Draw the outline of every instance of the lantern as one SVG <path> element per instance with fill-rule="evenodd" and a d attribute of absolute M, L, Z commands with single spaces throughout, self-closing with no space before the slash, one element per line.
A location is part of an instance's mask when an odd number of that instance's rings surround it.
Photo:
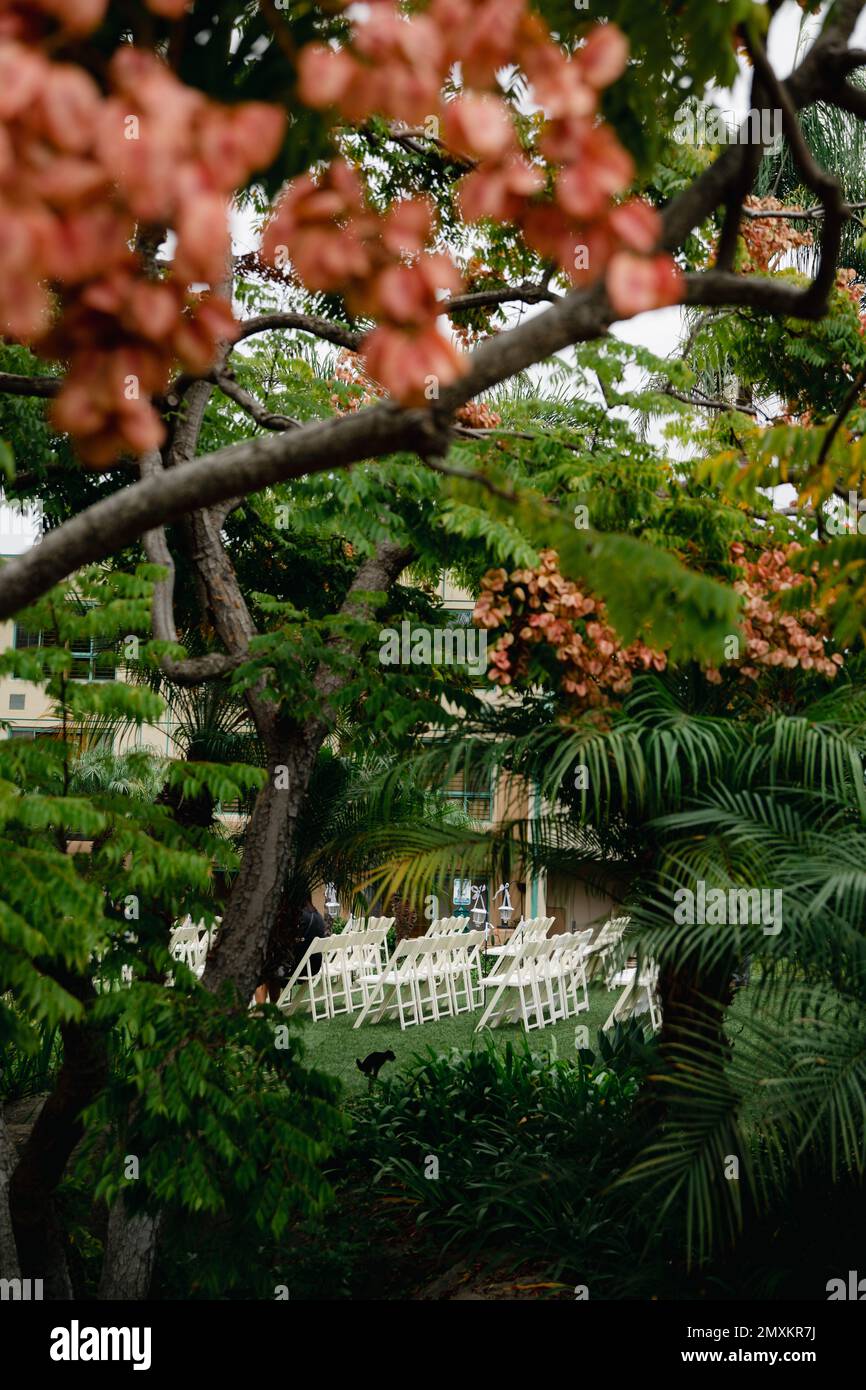
<path fill-rule="evenodd" d="M 478 929 L 486 922 L 487 912 L 486 906 L 484 900 L 484 885 L 473 886 L 472 892 L 473 896 L 473 905 L 471 909 L 471 915 L 474 924 Z"/>
<path fill-rule="evenodd" d="M 502 898 L 499 908 L 500 923 L 506 927 L 509 925 L 514 909 L 510 898 L 509 883 L 502 883 L 499 888 L 494 899 Z"/>

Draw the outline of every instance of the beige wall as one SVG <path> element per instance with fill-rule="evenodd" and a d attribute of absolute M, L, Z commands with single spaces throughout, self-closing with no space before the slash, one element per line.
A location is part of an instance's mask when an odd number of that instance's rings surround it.
<path fill-rule="evenodd" d="M 553 932 L 581 930 L 591 926 L 596 933 L 608 918 L 620 914 L 621 886 L 612 879 L 607 892 L 600 892 L 576 877 L 559 873 L 549 875 L 547 886 L 547 914 L 555 917 Z"/>
<path fill-rule="evenodd" d="M 52 703 L 41 686 L 9 676 L 0 676 L 0 718 L 14 729 L 39 731 L 48 732 L 60 728 L 60 722 L 53 712 Z M 163 755 L 171 755 L 173 744 L 171 735 L 172 719 L 167 714 L 158 724 L 125 731 L 115 739 L 115 752 L 141 746 Z M 14 645 L 15 622 L 0 620 L 0 651 L 6 651 Z M 17 696 L 16 705 L 23 699 L 23 708 L 13 708 L 12 696 Z M 0 738 L 9 737 L 11 732 L 4 728 L 0 730 Z M 123 679 L 123 668 L 119 667 L 117 676 Z"/>

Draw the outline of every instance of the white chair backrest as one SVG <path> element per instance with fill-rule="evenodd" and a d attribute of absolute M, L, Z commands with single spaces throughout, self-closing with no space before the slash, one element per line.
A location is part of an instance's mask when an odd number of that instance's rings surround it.
<path fill-rule="evenodd" d="M 381 916 L 376 921 L 376 928 L 379 929 L 389 930 L 394 926 L 396 919 L 394 916 L 389 917 Z"/>
<path fill-rule="evenodd" d="M 389 978 L 393 974 L 398 980 L 410 980 L 424 957 L 431 956 L 441 949 L 440 938 L 404 938 L 397 946 L 386 967 L 386 973 Z"/>
<path fill-rule="evenodd" d="M 456 916 L 434 919 L 425 933 L 425 938 L 448 936 L 462 933 L 468 919 Z"/>
<path fill-rule="evenodd" d="M 619 941 L 630 921 L 630 916 L 622 916 L 609 919 L 603 926 L 593 945 L 598 948 L 614 944 Z"/>
<path fill-rule="evenodd" d="M 444 937 L 427 939 L 439 940 L 442 950 L 450 956 L 451 963 L 460 966 L 467 962 L 472 963 L 477 960 L 479 952 L 485 941 L 485 933 L 483 929 L 477 929 L 466 932 L 462 932 Z"/>
<path fill-rule="evenodd" d="M 554 917 L 536 917 L 525 921 L 522 925 L 523 929 L 521 935 L 522 940 L 544 940 L 554 922 Z"/>
<path fill-rule="evenodd" d="M 592 934 L 591 929 L 586 931 L 577 933 L 564 933 L 547 938 L 545 943 L 551 946 L 550 956 L 565 967 L 572 967 L 582 957 L 591 938 Z"/>

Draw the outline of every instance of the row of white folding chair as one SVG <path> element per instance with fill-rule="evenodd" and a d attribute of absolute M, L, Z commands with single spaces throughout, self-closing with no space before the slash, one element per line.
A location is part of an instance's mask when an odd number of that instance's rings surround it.
<path fill-rule="evenodd" d="M 377 1023 L 385 1016 L 399 1018 L 401 1029 L 474 1010 L 481 1002 L 483 995 L 480 953 L 484 940 L 484 931 L 468 931 L 458 935 L 404 939 L 398 945 L 385 970 L 375 984 L 369 1000 L 355 1021 L 355 1029 L 366 1021 Z"/>
<path fill-rule="evenodd" d="M 372 916 L 368 918 L 355 918 L 350 916 L 347 922 L 345 931 L 355 933 L 390 929 L 395 923 L 395 917 L 380 917 Z"/>
<path fill-rule="evenodd" d="M 218 916 L 214 918 L 213 924 L 209 927 L 202 921 L 195 921 L 188 915 L 173 927 L 170 938 L 171 942 L 199 937 L 203 932 L 207 932 L 209 936 L 213 938 L 217 935 L 222 919 Z"/>
<path fill-rule="evenodd" d="M 278 999 L 278 1006 L 289 1014 L 308 1007 L 314 1021 L 344 1013 L 352 1013 L 367 1002 L 372 987 L 385 968 L 387 956 L 387 926 L 356 933 L 345 931 L 340 934 L 312 940 Z"/>
<path fill-rule="evenodd" d="M 592 935 L 591 930 L 523 943 L 516 956 L 501 959 L 483 984 L 492 994 L 476 1030 L 520 1018 L 527 1031 L 544 1027 L 588 1009 L 589 1005 L 585 966 L 586 950 Z"/>
<path fill-rule="evenodd" d="M 522 937 L 523 941 L 541 940 L 545 939 L 554 923 L 555 919 L 552 915 L 548 917 L 537 917 L 524 922 Z"/>
<path fill-rule="evenodd" d="M 526 942 L 515 957 L 501 959 L 484 984 L 493 994 L 477 1029 L 520 1017 L 527 1031 L 571 1016 L 589 1007 L 584 965 L 585 950 L 592 932 L 587 931 L 579 934 L 563 934 L 557 937 Z M 516 996 L 509 1000 L 509 993 Z"/>
<path fill-rule="evenodd" d="M 613 978 L 619 968 L 622 953 L 621 942 L 631 918 L 626 915 L 609 919 L 604 925 L 589 949 L 587 967 L 587 977 L 590 981 L 600 975 L 604 978 L 608 989 L 614 987 Z"/>
<path fill-rule="evenodd" d="M 617 1023 L 645 1013 L 649 1014 L 651 1027 L 654 1032 L 660 1030 L 662 1018 L 658 995 L 658 965 L 651 960 L 643 962 L 640 968 L 632 967 L 623 972 L 624 977 L 624 987 L 601 1031 L 606 1031 Z"/>
<path fill-rule="evenodd" d="M 361 932 L 345 933 L 329 939 L 332 947 L 323 954 L 319 975 L 323 983 L 326 997 L 328 1018 L 342 1013 L 351 1014 L 366 1003 L 373 984 L 385 968 L 388 955 L 387 941 L 388 927 L 383 923 L 394 920 L 381 918 L 381 926 L 369 926 Z"/>
<path fill-rule="evenodd" d="M 469 923 L 469 919 L 463 915 L 433 919 L 425 934 L 425 938 L 462 934 Z"/>
<path fill-rule="evenodd" d="M 534 1006 L 535 959 L 540 954 L 549 954 L 553 947 L 553 939 L 549 941 L 517 941 L 513 954 L 503 952 L 496 961 L 493 969 L 483 981 L 485 991 L 489 991 L 487 1003 L 476 1031 L 488 1025 L 493 1026 L 513 1018 L 519 1013 L 526 1026 L 531 1027 L 526 1021 Z M 518 991 L 516 1000 L 512 999 L 511 994 L 514 989 Z"/>
<path fill-rule="evenodd" d="M 189 916 L 173 929 L 169 939 L 169 951 L 173 958 L 185 964 L 196 973 L 199 978 L 203 975 L 208 951 L 215 937 L 220 919 L 216 919 L 214 925 L 209 928 L 202 922 L 193 923 Z M 132 966 L 124 964 L 117 985 L 130 985 L 133 979 L 133 971 Z M 98 991 L 104 992 L 107 982 L 98 974 L 93 980 Z M 127 933 L 127 940 L 134 942 L 136 938 L 134 933 Z M 174 982 L 170 974 L 165 982 L 170 985 Z"/>
<path fill-rule="evenodd" d="M 172 930 L 169 942 L 169 951 L 174 958 L 186 964 L 200 976 L 203 972 L 208 952 L 218 936 L 221 918 L 215 918 L 212 925 L 208 926 L 202 921 L 195 922 L 188 916 Z"/>
<path fill-rule="evenodd" d="M 524 942 L 545 939 L 554 923 L 555 918 L 551 916 L 526 919 L 521 919 L 504 945 L 490 948 L 489 955 L 515 957 Z"/>

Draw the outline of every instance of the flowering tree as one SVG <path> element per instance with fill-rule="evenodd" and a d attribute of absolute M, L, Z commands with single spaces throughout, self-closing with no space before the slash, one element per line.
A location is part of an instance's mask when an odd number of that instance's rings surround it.
<path fill-rule="evenodd" d="M 797 135 L 797 110 L 821 99 L 857 111 L 862 97 L 845 79 L 859 61 L 846 45 L 861 7 L 843 2 L 787 85 L 778 83 L 764 56 L 757 25 L 767 11 L 738 0 L 716 7 L 715 29 L 692 15 L 659 15 L 659 33 L 630 45 L 628 23 L 636 6 L 622 3 L 622 29 L 573 18 L 552 30 L 524 4 L 455 3 L 408 14 L 378 1 L 359 17 L 265 6 L 254 18 L 225 6 L 216 25 L 176 2 L 140 11 L 128 32 L 104 3 L 84 4 L 56 14 L 49 5 L 10 5 L 3 17 L 4 264 L 9 284 L 2 310 L 5 333 L 66 364 L 61 379 L 2 382 L 6 390 L 56 396 L 57 424 L 73 433 L 80 460 L 98 468 L 169 442 L 189 453 L 193 384 L 170 379 L 174 363 L 203 380 L 225 372 L 225 342 L 279 325 L 230 323 L 227 200 L 263 170 L 265 191 L 312 160 L 279 201 L 264 237 L 264 255 L 283 260 L 293 282 L 342 299 L 350 313 L 377 326 L 362 332 L 296 314 L 293 325 L 365 351 L 369 370 L 407 409 L 384 406 L 362 422 L 346 420 L 197 461 L 192 468 L 145 476 L 3 574 L 0 603 L 7 614 L 62 576 L 174 517 L 281 479 L 403 447 L 442 457 L 455 411 L 473 396 L 568 344 L 604 332 L 611 320 L 680 299 L 695 304 L 731 303 L 811 318 L 825 308 L 846 209 L 835 181 L 817 168 Z M 597 118 L 599 95 L 628 79 L 625 98 L 639 108 L 666 88 L 666 63 L 690 64 L 695 84 L 732 75 L 737 24 L 754 60 L 754 97 L 781 110 L 804 181 L 825 207 L 819 273 L 805 289 L 732 272 L 740 210 L 754 172 L 754 146 L 733 144 L 658 215 L 634 193 L 636 165 L 614 126 Z M 437 296 L 446 290 L 458 308 L 458 274 L 447 249 L 432 250 L 433 215 L 425 198 L 399 197 L 386 209 L 348 134 L 371 130 L 462 175 L 457 198 L 462 218 L 506 221 L 543 270 L 535 284 L 499 285 L 492 301 L 554 302 L 547 312 L 482 344 L 464 360 L 435 326 Z M 728 209 L 714 267 L 680 276 L 669 257 L 719 205 Z M 240 40 L 225 73 L 197 59 L 196 46 L 228 55 L 233 32 Z M 561 298 L 548 288 L 552 269 L 575 286 Z M 235 98 L 230 106 L 212 99 L 207 88 Z M 171 231 L 171 254 L 158 255 Z"/>
<path fill-rule="evenodd" d="M 546 674 L 539 663 L 533 673 L 533 660 L 542 648 L 555 658 L 554 677 L 564 693 L 589 706 L 604 702 L 631 689 L 635 672 L 666 670 L 667 655 L 638 640 L 626 646 L 605 619 L 604 604 L 559 573 L 557 552 L 543 551 L 540 569 L 494 570 L 484 575 L 475 609 L 475 622 L 497 635 L 491 654 L 490 681 L 504 687 Z M 741 660 L 739 637 L 733 636 L 729 665 L 746 679 L 756 681 L 762 668 L 780 667 L 813 672 L 832 680 L 843 663 L 842 653 L 829 651 L 831 632 L 825 617 L 815 609 L 816 587 L 813 578 L 799 576 L 789 564 L 803 549 L 796 541 L 783 549 L 762 550 L 753 561 L 746 559 L 746 547 L 738 540 L 730 549 L 739 574 L 733 588 L 743 599 L 742 621 L 744 652 Z M 783 593 L 798 598 L 802 612 L 781 611 L 776 601 Z M 705 674 L 710 683 L 722 683 L 720 669 L 709 665 Z"/>

